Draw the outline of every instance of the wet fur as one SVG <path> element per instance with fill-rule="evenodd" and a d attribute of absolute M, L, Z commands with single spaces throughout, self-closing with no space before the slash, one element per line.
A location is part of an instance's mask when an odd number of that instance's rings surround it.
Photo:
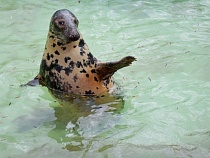
<path fill-rule="evenodd" d="M 105 93 L 109 93 L 111 89 L 116 86 L 112 76 L 117 70 L 129 65 L 136 59 L 131 56 L 125 57 L 119 61 L 113 62 L 109 62 L 101 63 L 93 56 L 81 34 L 79 33 L 78 28 L 78 24 L 79 22 L 75 16 L 70 11 L 66 10 L 58 10 L 53 16 L 50 23 L 50 27 L 46 43 L 44 52 L 40 66 L 40 70 L 38 74 L 33 81 L 28 82 L 28 85 L 35 85 L 39 83 L 47 88 L 52 91 L 62 92 L 66 94 L 86 95 L 101 96 Z"/>

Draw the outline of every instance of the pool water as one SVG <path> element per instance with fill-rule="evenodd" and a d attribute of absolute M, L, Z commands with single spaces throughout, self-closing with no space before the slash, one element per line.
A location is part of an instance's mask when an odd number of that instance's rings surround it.
<path fill-rule="evenodd" d="M 210 28 L 210 0 L 155 0 L 151 1 L 145 0 L 138 1 L 132 0 L 88 0 L 72 1 L 64 0 L 52 1 L 42 0 L 31 1 L 27 0 L 9 1 L 1 0 L 0 13 L 0 28 L 1 32 L 0 41 L 0 97 L 0 157 L 42 158 L 73 157 L 121 158 L 132 157 L 136 158 L 151 157 L 161 158 L 174 157 L 181 157 L 206 158 L 210 157 Z M 44 48 L 50 19 L 55 10 L 64 8 L 71 10 L 80 20 L 79 29 L 94 56 L 103 61 L 111 61 L 118 60 L 127 55 L 135 56 L 138 60 L 131 66 L 123 69 L 115 73 L 114 77 L 117 83 L 124 88 L 123 99 L 124 104 L 111 112 L 109 103 L 103 104 L 102 108 L 90 108 L 87 103 L 82 107 L 75 111 L 70 108 L 77 108 L 75 103 L 65 103 L 61 106 L 49 93 L 45 87 L 19 87 L 35 77 L 39 70 L 39 66 Z"/>

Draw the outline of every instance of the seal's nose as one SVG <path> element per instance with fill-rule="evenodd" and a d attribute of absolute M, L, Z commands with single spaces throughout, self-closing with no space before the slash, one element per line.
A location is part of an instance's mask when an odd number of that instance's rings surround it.
<path fill-rule="evenodd" d="M 69 36 L 70 40 L 71 41 L 76 41 L 80 38 L 80 34 L 78 33 L 74 33 L 70 34 L 70 38 Z"/>
<path fill-rule="evenodd" d="M 77 28 L 74 23 L 70 23 L 68 27 L 67 28 L 65 35 L 66 38 L 70 41 L 75 41 L 79 40 L 80 36 L 80 34 Z"/>

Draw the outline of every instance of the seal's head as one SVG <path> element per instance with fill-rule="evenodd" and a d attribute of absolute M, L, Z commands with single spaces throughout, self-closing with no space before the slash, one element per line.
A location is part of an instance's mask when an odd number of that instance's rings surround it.
<path fill-rule="evenodd" d="M 80 37 L 79 31 L 78 30 L 78 26 L 79 22 L 75 15 L 68 10 L 66 9 L 62 9 L 64 10 L 59 10 L 54 13 L 51 19 L 50 26 L 50 32 L 53 34 L 59 39 L 61 43 L 65 44 L 69 43 L 73 41 L 77 41 Z"/>

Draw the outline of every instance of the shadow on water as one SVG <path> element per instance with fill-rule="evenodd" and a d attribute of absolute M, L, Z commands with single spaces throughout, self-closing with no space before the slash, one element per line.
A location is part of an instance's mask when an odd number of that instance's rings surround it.
<path fill-rule="evenodd" d="M 118 115 L 123 108 L 124 105 L 123 96 L 108 96 L 100 98 L 88 97 L 75 97 L 74 99 L 61 95 L 59 100 L 57 99 L 61 106 L 54 107 L 56 120 L 54 122 L 55 128 L 51 130 L 48 134 L 49 137 L 55 139 L 58 143 L 62 143 L 64 146 L 64 148 L 70 151 L 78 151 L 86 149 L 87 150 L 91 145 L 91 143 L 101 137 L 114 127 L 119 120 L 120 115 Z"/>

